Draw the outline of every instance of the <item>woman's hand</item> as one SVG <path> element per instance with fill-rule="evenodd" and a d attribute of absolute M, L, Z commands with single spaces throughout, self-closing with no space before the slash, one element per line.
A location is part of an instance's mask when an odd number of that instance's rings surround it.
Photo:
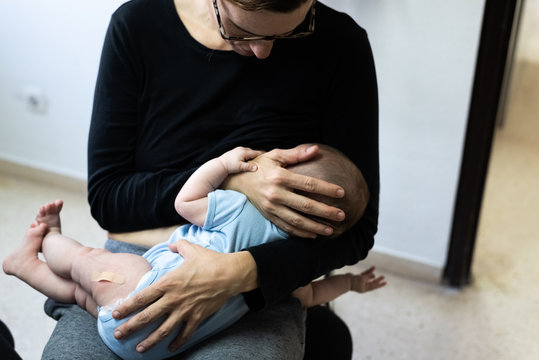
<path fill-rule="evenodd" d="M 340 198 L 344 196 L 344 191 L 341 187 L 316 178 L 293 173 L 284 167 L 312 159 L 318 152 L 318 145 L 300 145 L 292 149 L 285 150 L 277 149 L 263 154 L 252 160 L 258 166 L 258 171 L 235 174 L 228 177 L 222 185 L 222 188 L 236 190 L 245 194 L 249 199 L 266 218 L 285 231 L 297 236 L 315 238 L 316 234 L 329 235 L 333 234 L 333 228 L 325 224 L 318 222 L 299 213 L 311 214 L 324 219 L 342 221 L 345 216 L 343 211 L 293 192 L 297 190 L 324 195 L 329 197 Z"/>
<path fill-rule="evenodd" d="M 240 293 L 254 289 L 257 285 L 256 265 L 251 255 L 246 251 L 228 254 L 222 254 L 191 243 L 185 240 L 180 240 L 169 246 L 171 250 L 180 253 L 184 258 L 184 262 L 181 267 L 163 276 L 159 281 L 136 294 L 117 307 L 113 313 L 113 318 L 120 319 L 145 306 L 149 306 L 117 328 L 114 334 L 115 338 L 121 339 L 140 329 L 164 315 L 168 315 L 165 321 L 151 334 L 137 346 L 137 351 L 142 352 L 146 351 L 165 338 L 183 322 L 183 328 L 175 340 L 169 345 L 169 350 L 174 351 L 184 344 L 203 320 L 218 310 L 230 298 Z"/>

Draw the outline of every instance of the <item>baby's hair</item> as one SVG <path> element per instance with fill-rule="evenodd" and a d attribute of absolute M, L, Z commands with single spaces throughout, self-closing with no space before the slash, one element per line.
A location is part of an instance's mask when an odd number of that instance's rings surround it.
<path fill-rule="evenodd" d="M 368 187 L 362 173 L 354 163 L 340 151 L 332 147 L 318 143 L 319 148 L 319 152 L 314 159 L 288 167 L 289 170 L 295 173 L 315 177 L 340 186 L 345 190 L 345 196 L 342 198 L 332 198 L 327 196 L 305 192 L 301 192 L 301 194 L 315 200 L 340 209 L 344 211 L 346 215 L 345 220 L 341 221 L 332 221 L 325 219 L 316 218 L 317 221 L 330 224 L 334 228 L 334 232 L 333 236 L 338 236 L 356 224 L 363 215 L 369 199 L 369 194 Z M 307 216 L 314 218 L 311 214 Z"/>

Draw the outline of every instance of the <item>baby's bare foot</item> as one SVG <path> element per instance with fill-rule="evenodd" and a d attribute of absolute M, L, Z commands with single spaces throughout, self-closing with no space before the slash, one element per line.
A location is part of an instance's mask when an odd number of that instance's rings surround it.
<path fill-rule="evenodd" d="M 38 224 L 44 223 L 48 225 L 49 231 L 54 229 L 60 231 L 61 228 L 60 215 L 59 215 L 63 205 L 63 200 L 56 200 L 55 202 L 51 203 L 41 206 L 35 219 Z"/>
<path fill-rule="evenodd" d="M 25 235 L 22 245 L 16 250 L 8 256 L 7 256 L 3 262 L 3 271 L 9 275 L 22 276 L 27 273 L 36 269 L 37 262 L 41 261 L 38 257 L 47 228 L 47 224 L 32 224 L 30 228 Z"/>

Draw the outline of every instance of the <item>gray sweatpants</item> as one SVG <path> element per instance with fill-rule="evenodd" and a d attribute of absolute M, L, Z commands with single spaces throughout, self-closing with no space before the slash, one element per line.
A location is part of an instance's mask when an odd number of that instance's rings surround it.
<path fill-rule="evenodd" d="M 231 327 L 186 352 L 174 358 L 177 359 L 303 359 L 305 335 L 305 313 L 297 299 L 289 298 L 260 312 L 250 312 L 238 322 Z M 58 303 L 50 299 L 45 304 L 45 310 L 48 315 L 57 320 L 57 324 L 43 352 L 42 359 L 47 360 L 77 359 L 86 360 L 110 360 L 119 358 L 107 348 L 100 338 L 97 332 L 96 319 L 76 305 Z M 113 252 L 128 252 L 142 255 L 147 249 L 140 246 L 109 240 L 105 243 L 105 248 Z"/>

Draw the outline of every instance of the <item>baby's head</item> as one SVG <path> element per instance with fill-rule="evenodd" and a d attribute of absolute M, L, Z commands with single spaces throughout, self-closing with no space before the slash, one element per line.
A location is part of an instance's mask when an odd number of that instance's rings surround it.
<path fill-rule="evenodd" d="M 345 196 L 342 198 L 333 198 L 322 195 L 304 192 L 301 192 L 301 194 L 315 200 L 340 209 L 344 211 L 346 216 L 343 221 L 332 221 L 308 215 L 311 218 L 315 218 L 315 220 L 332 226 L 334 230 L 332 237 L 336 237 L 356 224 L 363 215 L 369 199 L 369 193 L 367 184 L 361 172 L 354 163 L 350 160 L 341 152 L 336 149 L 326 145 L 319 144 L 319 153 L 315 158 L 309 161 L 287 167 L 292 172 L 321 179 L 340 186 L 345 190 Z"/>

